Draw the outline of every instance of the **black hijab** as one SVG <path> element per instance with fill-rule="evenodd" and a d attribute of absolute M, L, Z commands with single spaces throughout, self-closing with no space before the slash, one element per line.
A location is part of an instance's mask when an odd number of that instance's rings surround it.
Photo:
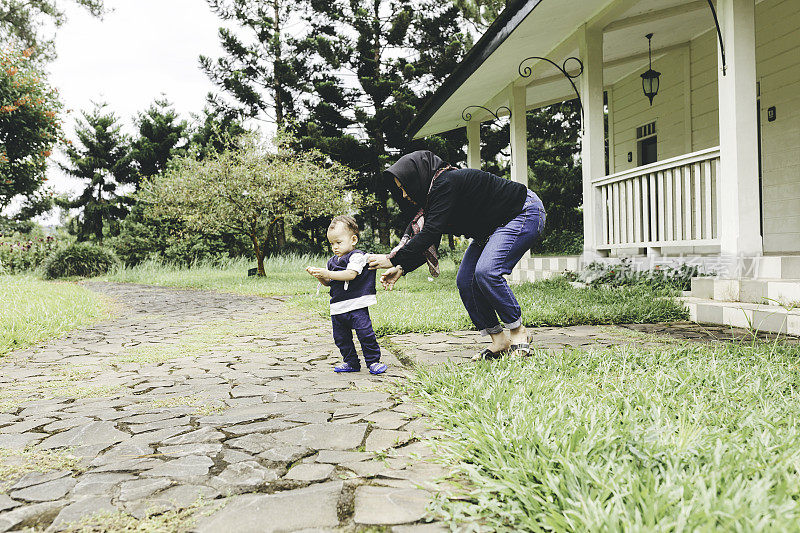
<path fill-rule="evenodd" d="M 419 150 L 403 156 L 386 170 L 385 174 L 390 190 L 396 191 L 395 177 L 399 180 L 403 188 L 417 205 L 418 208 L 426 206 L 427 198 L 433 177 L 438 169 L 448 166 L 448 164 L 431 152 L 426 150 Z"/>

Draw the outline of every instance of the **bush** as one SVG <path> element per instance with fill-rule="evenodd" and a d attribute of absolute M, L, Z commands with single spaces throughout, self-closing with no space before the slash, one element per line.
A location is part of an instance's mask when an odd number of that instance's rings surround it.
<path fill-rule="evenodd" d="M 0 273 L 7 274 L 15 274 L 34 270 L 57 248 L 58 242 L 52 236 L 44 237 L 23 236 L 18 234 L 7 236 L 0 235 Z"/>
<path fill-rule="evenodd" d="M 191 231 L 179 220 L 146 215 L 142 204 L 136 204 L 121 224 L 119 235 L 106 242 L 126 266 L 134 266 L 146 261 L 153 260 L 169 264 L 188 266 L 200 262 L 212 262 L 251 254 L 252 244 L 237 236 L 229 233 L 220 233 Z"/>
<path fill-rule="evenodd" d="M 106 273 L 120 263 L 113 252 L 100 246 L 86 243 L 75 243 L 66 247 L 57 249 L 44 263 L 44 274 L 46 279 L 53 279 L 72 276 L 79 276 L 90 277 Z"/>
<path fill-rule="evenodd" d="M 583 235 L 582 231 L 563 230 L 555 230 L 549 231 L 545 229 L 544 236 L 540 241 L 535 244 L 532 250 L 534 254 L 547 255 L 580 255 L 583 251 Z"/>
<path fill-rule="evenodd" d="M 576 281 L 584 283 L 592 287 L 607 286 L 616 287 L 634 285 L 644 285 L 657 289 L 691 290 L 691 278 L 706 274 L 701 274 L 698 266 L 694 265 L 683 264 L 678 268 L 657 265 L 651 270 L 635 270 L 633 266 L 628 259 L 622 259 L 620 263 L 614 264 L 608 264 L 597 262 L 591 262 L 581 273 L 567 272 L 564 276 L 570 281 Z"/>

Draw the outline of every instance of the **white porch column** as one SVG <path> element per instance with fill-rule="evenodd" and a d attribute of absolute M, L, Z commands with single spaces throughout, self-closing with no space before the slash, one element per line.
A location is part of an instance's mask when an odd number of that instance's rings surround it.
<path fill-rule="evenodd" d="M 583 199 L 584 235 L 584 260 L 589 261 L 598 256 L 597 245 L 600 241 L 602 228 L 600 198 L 592 184 L 592 180 L 605 175 L 605 162 L 603 76 L 603 28 L 584 26 L 583 31 L 579 33 L 579 53 L 585 69 L 580 77 L 580 93 L 584 108 L 582 147 Z"/>
<path fill-rule="evenodd" d="M 755 0 L 718 0 L 717 7 L 726 56 L 727 68 L 724 76 L 720 57 L 718 80 L 721 169 L 718 187 L 719 231 L 722 254 L 728 256 L 758 256 L 762 254 L 762 238 L 760 234 L 760 205 L 759 200 L 756 91 L 755 28 Z"/>
<path fill-rule="evenodd" d="M 511 179 L 528 187 L 527 141 L 526 104 L 526 88 L 523 86 L 515 86 L 512 84 L 509 88 L 509 106 L 511 110 L 510 135 L 511 157 Z"/>
<path fill-rule="evenodd" d="M 466 127 L 468 144 L 467 149 L 467 167 L 474 169 L 481 169 L 480 147 L 480 128 L 481 124 L 478 120 L 468 122 Z"/>
<path fill-rule="evenodd" d="M 509 97 L 509 107 L 511 111 L 510 134 L 511 160 L 511 179 L 528 187 L 527 137 L 526 106 L 526 86 L 516 86 L 512 84 L 508 87 Z M 530 266 L 530 251 L 526 251 L 520 261 L 511 274 L 511 282 L 525 282 L 534 280 L 529 274 Z"/>

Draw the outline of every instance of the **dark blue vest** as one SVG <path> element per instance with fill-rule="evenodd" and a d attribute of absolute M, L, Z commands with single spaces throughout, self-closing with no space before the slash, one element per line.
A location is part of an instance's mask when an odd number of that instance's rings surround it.
<path fill-rule="evenodd" d="M 360 273 L 352 281 L 347 282 L 331 280 L 330 287 L 331 304 L 334 304 L 370 295 L 376 295 L 376 271 L 371 270 L 366 265 Z M 364 254 L 364 252 L 356 249 L 341 257 L 334 256 L 327 262 L 327 269 L 331 271 L 345 271 L 353 254 Z"/>

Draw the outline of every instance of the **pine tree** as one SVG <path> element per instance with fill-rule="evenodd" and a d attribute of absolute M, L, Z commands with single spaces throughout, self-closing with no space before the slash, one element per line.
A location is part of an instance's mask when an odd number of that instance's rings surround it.
<path fill-rule="evenodd" d="M 69 209 L 83 209 L 72 222 L 72 231 L 76 234 L 79 241 L 94 240 L 101 242 L 107 233 L 113 233 L 118 220 L 124 217 L 127 211 L 118 192 L 119 185 L 131 182 L 133 173 L 130 155 L 129 139 L 120 132 L 121 128 L 113 112 L 106 112 L 106 104 L 97 104 L 91 113 L 83 112 L 83 121 L 76 126 L 76 135 L 80 145 L 68 144 L 65 150 L 70 164 L 60 166 L 63 171 L 71 176 L 85 181 L 85 189 L 75 199 L 62 199 L 57 202 L 61 207 Z"/>
<path fill-rule="evenodd" d="M 303 5 L 296 0 L 208 0 L 210 7 L 222 20 L 234 22 L 244 31 L 245 37 L 225 27 L 219 29 L 219 36 L 226 55 L 215 60 L 204 55 L 200 59 L 202 68 L 214 83 L 234 99 L 242 116 L 264 119 L 274 122 L 280 128 L 284 126 L 287 120 L 296 117 L 295 103 L 302 83 L 298 74 L 305 70 L 302 57 L 292 50 L 293 40 L 286 35 L 286 27 L 290 19 Z M 222 105 L 218 99 L 215 104 Z"/>
<path fill-rule="evenodd" d="M 360 187 L 377 195 L 376 209 L 368 213 L 373 229 L 377 225 L 380 244 L 389 245 L 390 218 L 390 203 L 379 177 L 388 162 L 398 154 L 412 149 L 430 146 L 449 159 L 463 146 L 463 132 L 449 137 L 459 142 L 448 144 L 448 135 L 412 143 L 406 129 L 422 103 L 452 70 L 463 55 L 470 40 L 460 31 L 458 11 L 453 5 L 432 1 L 392 0 L 314 0 L 308 22 L 311 29 L 309 37 L 298 46 L 313 58 L 312 81 L 314 94 L 306 100 L 308 114 L 298 129 L 303 145 L 317 148 L 361 173 Z"/>
<path fill-rule="evenodd" d="M 234 147 L 236 138 L 247 132 L 240 119 L 238 113 L 220 104 L 213 96 L 209 96 L 209 103 L 199 115 L 192 115 L 196 124 L 193 129 L 190 141 L 191 148 L 197 151 L 201 159 Z"/>
<path fill-rule="evenodd" d="M 131 158 L 133 162 L 135 171 L 132 176 L 136 185 L 142 177 L 151 177 L 165 170 L 168 162 L 171 158 L 184 152 L 188 141 L 188 123 L 184 120 L 180 120 L 177 113 L 166 98 L 156 100 L 145 112 L 139 114 L 135 122 L 138 129 L 138 137 L 131 142 Z"/>

